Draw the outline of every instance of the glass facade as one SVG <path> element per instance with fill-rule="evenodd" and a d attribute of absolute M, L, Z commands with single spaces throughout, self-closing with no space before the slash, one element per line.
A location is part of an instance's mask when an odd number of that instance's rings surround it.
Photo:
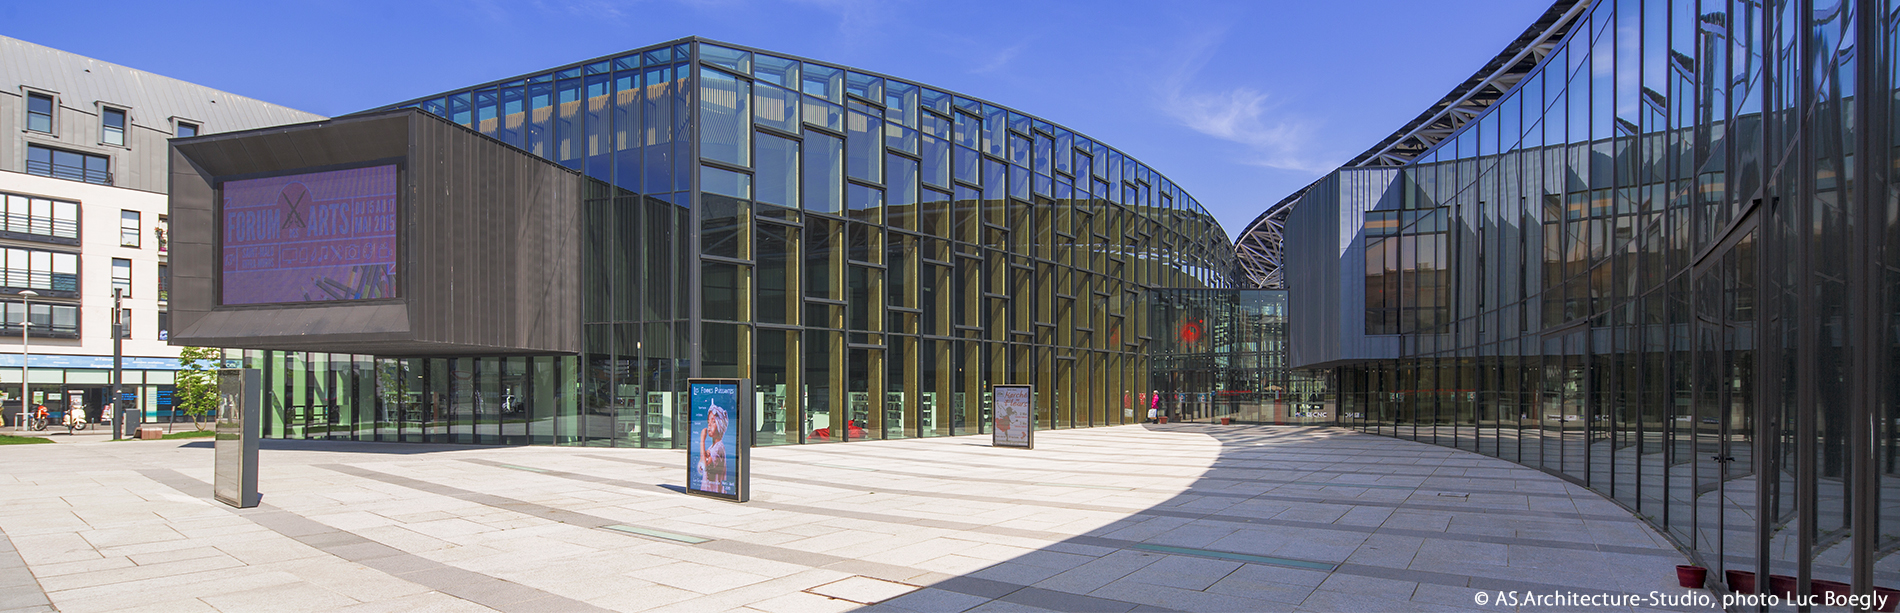
<path fill-rule="evenodd" d="M 1223 419 L 1246 423 L 1295 424 L 1332 424 L 1332 395 L 1328 378 L 1287 368 L 1287 291 L 1280 290 L 1161 289 L 1151 293 L 1150 313 L 1155 337 L 1150 346 L 1153 389 L 1138 397 L 1134 415 L 1144 418 L 1149 407 L 1175 421 L 1211 421 Z"/>
<path fill-rule="evenodd" d="M 1149 389 L 1149 287 L 1230 288 L 1236 284 L 1232 242 L 1207 211 L 1168 179 L 1124 153 L 1069 129 L 995 104 L 883 75 L 690 38 L 396 105 L 420 108 L 597 179 L 586 201 L 583 248 L 585 352 L 578 356 L 399 358 L 247 350 L 242 358 L 266 370 L 269 436 L 443 442 L 684 447 L 686 377 L 752 377 L 759 446 L 987 433 L 991 384 L 1033 384 L 1043 429 L 1135 423 L 1134 405 Z"/>
<path fill-rule="evenodd" d="M 1591 4 L 1554 50 L 1485 112 L 1404 168 L 1393 204 L 1364 214 L 1365 318 L 1368 333 L 1398 335 L 1400 357 L 1333 368 L 1341 426 L 1475 451 L 1546 470 L 1599 491 L 1655 524 L 1714 570 L 1786 575 L 1814 594 L 1835 580 L 1861 593 L 1900 585 L 1900 508 L 1883 502 L 1900 474 L 1900 271 L 1900 139 L 1894 99 L 1900 4 L 1875 1 L 1600 0 Z M 1289 287 L 1299 292 L 1298 262 L 1288 262 Z"/>

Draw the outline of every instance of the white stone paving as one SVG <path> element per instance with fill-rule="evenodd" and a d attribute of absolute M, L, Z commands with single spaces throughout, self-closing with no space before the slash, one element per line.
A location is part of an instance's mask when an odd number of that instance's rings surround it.
<path fill-rule="evenodd" d="M 208 441 L 108 441 L 77 437 L 57 445 L 0 446 L 0 543 L 18 554 L 11 571 L 0 549 L 0 611 L 63 611 L 762 611 L 772 613 L 851 611 L 1399 611 L 1508 610 L 1476 603 L 1479 593 L 1520 590 L 1676 595 L 1673 567 L 1684 560 L 1661 535 L 1599 495 L 1541 472 L 1463 451 L 1335 429 L 1177 424 L 1038 432 L 1036 450 L 988 448 L 986 436 L 756 448 L 751 503 L 737 504 L 682 494 L 685 457 L 682 451 L 569 447 L 500 448 L 266 440 L 262 457 L 263 508 L 239 511 L 209 500 L 212 456 Z M 611 524 L 711 539 L 694 544 L 604 529 Z"/>

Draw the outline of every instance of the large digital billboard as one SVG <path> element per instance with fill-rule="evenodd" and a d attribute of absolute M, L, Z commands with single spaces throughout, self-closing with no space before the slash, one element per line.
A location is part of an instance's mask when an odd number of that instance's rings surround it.
<path fill-rule="evenodd" d="M 743 502 L 749 498 L 748 444 L 751 412 L 741 403 L 748 402 L 751 393 L 748 379 L 689 379 L 688 492 Z"/>
<path fill-rule="evenodd" d="M 1028 385 L 994 385 L 992 389 L 994 401 L 993 446 L 1033 448 L 1033 388 Z"/>
<path fill-rule="evenodd" d="M 222 182 L 221 237 L 222 278 L 220 284 L 223 305 L 236 305 L 338 301 L 390 298 L 397 296 L 398 167 L 394 165 L 379 166 Z"/>

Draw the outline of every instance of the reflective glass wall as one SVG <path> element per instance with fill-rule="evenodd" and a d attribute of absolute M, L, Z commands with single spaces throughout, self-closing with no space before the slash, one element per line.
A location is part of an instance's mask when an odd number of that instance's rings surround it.
<path fill-rule="evenodd" d="M 1472 450 L 1541 468 L 1602 492 L 1655 524 L 1714 569 L 1786 575 L 1819 592 L 1831 581 L 1851 583 L 1859 593 L 1900 584 L 1900 507 L 1883 504 L 1889 484 L 1900 483 L 1900 294 L 1900 192 L 1894 184 L 1900 137 L 1893 129 L 1897 5 L 1882 1 L 1600 0 L 1543 63 L 1486 112 L 1405 169 L 1402 206 L 1365 215 L 1367 329 L 1400 335 L 1403 358 L 1335 369 L 1342 426 Z"/>
<path fill-rule="evenodd" d="M 1148 287 L 1233 288 L 1236 272 L 1231 241 L 1207 211 L 1168 179 L 1131 157 L 1068 128 L 996 104 L 896 78 L 794 57 L 689 39 L 394 105 L 416 106 L 593 177 L 584 237 L 586 352 L 580 356 L 395 359 L 273 353 L 289 372 L 399 370 L 394 380 L 417 386 L 412 405 L 459 407 L 454 399 L 508 391 L 510 377 L 563 377 L 542 408 L 539 395 L 524 401 L 526 440 L 470 422 L 470 442 L 683 447 L 686 377 L 750 377 L 755 383 L 760 446 L 987 433 L 991 384 L 1033 384 L 1042 428 L 1132 423 L 1137 395 L 1148 389 Z M 373 440 L 462 440 L 440 411 L 423 410 Z M 466 375 L 474 387 L 454 388 Z"/>
<path fill-rule="evenodd" d="M 1273 290 L 1162 289 L 1152 292 L 1149 310 L 1155 337 L 1150 346 L 1153 388 L 1138 395 L 1134 413 L 1145 418 L 1148 408 L 1175 421 L 1208 422 L 1224 419 L 1244 423 L 1295 424 L 1331 423 L 1334 406 L 1329 379 L 1306 371 L 1291 371 L 1287 364 L 1287 291 Z"/>

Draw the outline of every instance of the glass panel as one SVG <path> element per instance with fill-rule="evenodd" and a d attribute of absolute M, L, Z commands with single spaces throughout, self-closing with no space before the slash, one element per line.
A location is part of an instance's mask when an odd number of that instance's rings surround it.
<path fill-rule="evenodd" d="M 768 134 L 756 134 L 757 157 L 756 188 L 756 199 L 760 202 L 795 208 L 799 208 L 800 182 L 799 162 L 800 142 Z"/>
<path fill-rule="evenodd" d="M 799 235 L 797 228 L 767 223 L 758 224 L 757 270 L 756 275 L 758 294 L 756 316 L 761 323 L 793 324 L 802 301 L 795 282 L 796 266 L 799 256 L 795 250 Z"/>
<path fill-rule="evenodd" d="M 924 183 L 941 188 L 948 189 L 950 185 L 951 165 L 951 146 L 949 142 L 938 138 L 924 137 L 921 144 L 921 178 Z"/>
<path fill-rule="evenodd" d="M 51 97 L 39 94 L 28 94 L 28 107 L 27 130 L 49 133 L 53 131 L 53 101 Z"/>
<path fill-rule="evenodd" d="M 731 197 L 739 199 L 751 199 L 751 176 L 745 174 L 711 166 L 702 166 L 701 173 L 701 188 L 703 192 Z"/>
<path fill-rule="evenodd" d="M 853 110 L 847 115 L 847 149 L 846 168 L 851 178 L 873 182 L 882 182 L 883 147 L 882 120 L 868 114 Z"/>
<path fill-rule="evenodd" d="M 758 83 L 769 83 L 784 88 L 797 88 L 800 84 L 798 61 L 762 54 L 754 56 L 753 76 Z"/>
<path fill-rule="evenodd" d="M 844 107 L 828 102 L 821 98 L 809 95 L 804 96 L 803 119 L 809 125 L 821 127 L 834 132 L 841 132 L 845 131 Z"/>
<path fill-rule="evenodd" d="M 750 113 L 746 106 L 751 96 L 749 84 L 727 73 L 702 67 L 700 95 L 700 153 L 703 158 L 721 161 L 743 166 L 750 165 L 750 144 L 746 138 L 751 134 Z"/>
<path fill-rule="evenodd" d="M 876 188 L 852 183 L 847 185 L 847 200 L 852 219 L 874 223 L 882 223 L 883 190 Z"/>
<path fill-rule="evenodd" d="M 748 288 L 749 272 L 745 266 L 707 261 L 703 266 L 702 277 L 702 309 L 703 317 L 710 320 L 743 321 L 749 320 L 750 293 Z M 717 344 L 708 339 L 704 346 L 711 346 Z M 713 376 L 739 376 L 735 373 L 730 375 L 708 375 Z"/>
<path fill-rule="evenodd" d="M 752 53 L 705 43 L 699 43 L 700 63 L 722 67 L 743 74 L 751 71 Z"/>
<path fill-rule="evenodd" d="M 882 103 L 884 79 L 878 77 L 851 72 L 847 75 L 846 86 L 846 92 L 851 95 L 865 100 Z"/>
<path fill-rule="evenodd" d="M 106 144 L 123 146 L 126 142 L 126 111 L 115 109 L 104 109 L 102 115 L 102 142 Z"/>
<path fill-rule="evenodd" d="M 793 91 L 766 83 L 757 83 L 754 88 L 756 104 L 754 108 L 754 119 L 758 124 L 790 133 L 797 133 L 799 129 L 799 118 L 800 96 Z"/>
<path fill-rule="evenodd" d="M 827 213 L 837 213 L 843 210 L 844 148 L 843 139 L 822 134 L 813 133 L 806 136 L 803 160 L 803 205 L 808 210 Z"/>
<path fill-rule="evenodd" d="M 628 190 L 637 192 L 641 190 L 643 170 L 641 155 L 643 149 L 642 102 L 643 91 L 640 85 L 640 73 L 631 71 L 614 73 L 613 86 L 613 181 L 615 185 Z"/>
<path fill-rule="evenodd" d="M 749 238 L 745 233 L 751 217 L 750 208 L 745 200 L 708 191 L 702 193 L 699 206 L 701 221 L 701 248 L 703 254 L 729 258 L 744 259 L 749 257 Z"/>
<path fill-rule="evenodd" d="M 803 71 L 800 92 L 823 99 L 835 104 L 842 104 L 844 100 L 844 70 L 808 63 L 803 65 Z"/>
<path fill-rule="evenodd" d="M 918 162 L 907 157 L 887 154 L 885 163 L 887 173 L 886 182 L 887 188 L 885 208 L 890 225 L 907 230 L 915 230 L 915 220 L 918 197 Z"/>

